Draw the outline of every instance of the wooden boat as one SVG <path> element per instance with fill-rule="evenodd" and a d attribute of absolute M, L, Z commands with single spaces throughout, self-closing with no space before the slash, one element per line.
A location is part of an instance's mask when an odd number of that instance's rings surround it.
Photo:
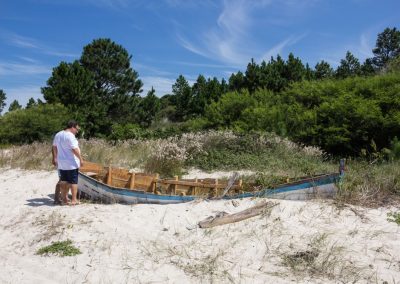
<path fill-rule="evenodd" d="M 124 169 L 108 167 L 104 167 L 99 164 L 89 162 L 85 162 L 79 173 L 79 180 L 78 184 L 79 192 L 92 199 L 107 203 L 117 203 L 134 204 L 139 203 L 170 204 L 187 202 L 202 198 L 207 199 L 231 199 L 253 197 L 262 197 L 295 200 L 303 200 L 315 198 L 329 198 L 334 196 L 337 190 L 336 185 L 340 180 L 343 175 L 344 164 L 341 163 L 341 169 L 339 173 L 324 174 L 303 179 L 279 185 L 271 189 L 264 189 L 256 191 L 246 189 L 241 180 L 235 180 L 221 181 L 217 179 L 178 179 L 177 176 L 172 179 L 160 179 L 158 174 L 135 173 Z"/>

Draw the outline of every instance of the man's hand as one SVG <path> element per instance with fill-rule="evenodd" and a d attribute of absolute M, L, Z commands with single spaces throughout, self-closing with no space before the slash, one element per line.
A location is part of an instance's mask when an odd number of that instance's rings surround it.
<path fill-rule="evenodd" d="M 52 159 L 52 164 L 56 167 L 58 167 L 58 163 L 57 159 Z"/>

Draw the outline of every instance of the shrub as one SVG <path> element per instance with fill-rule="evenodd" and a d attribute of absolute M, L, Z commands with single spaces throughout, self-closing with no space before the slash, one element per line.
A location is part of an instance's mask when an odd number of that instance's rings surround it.
<path fill-rule="evenodd" d="M 9 112 L 0 118 L 0 122 L 2 126 L 0 129 L 0 143 L 22 144 L 27 143 L 31 143 L 35 141 L 44 141 L 50 139 L 53 135 L 64 127 L 66 121 L 69 119 L 67 109 L 59 104 L 42 104 L 44 105 L 33 106 L 27 109 L 22 109 Z"/>

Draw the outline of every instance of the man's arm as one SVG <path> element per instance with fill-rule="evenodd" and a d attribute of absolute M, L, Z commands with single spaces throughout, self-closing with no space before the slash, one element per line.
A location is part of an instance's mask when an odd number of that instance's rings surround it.
<path fill-rule="evenodd" d="M 58 165 L 57 157 L 58 151 L 57 146 L 54 146 L 53 144 L 52 149 L 52 164 L 57 167 Z"/>
<path fill-rule="evenodd" d="M 83 160 L 81 156 L 80 149 L 78 148 L 73 148 L 72 151 L 74 155 L 78 158 L 80 162 L 80 165 L 82 168 L 83 164 Z"/>

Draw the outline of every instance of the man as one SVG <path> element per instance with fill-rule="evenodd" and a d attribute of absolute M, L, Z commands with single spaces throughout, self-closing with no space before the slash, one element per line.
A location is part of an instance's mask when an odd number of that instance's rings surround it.
<path fill-rule="evenodd" d="M 71 200 L 71 205 L 77 205 L 78 177 L 79 168 L 83 165 L 83 159 L 82 159 L 76 136 L 80 129 L 79 124 L 75 121 L 71 119 L 63 131 L 58 132 L 54 137 L 52 149 L 53 159 L 53 164 L 56 165 L 59 171 L 60 180 L 56 187 L 55 202 L 57 202 L 57 186 L 59 187 L 61 194 L 62 204 L 68 204 L 68 196 L 69 188 L 71 188 L 72 199 Z"/>
<path fill-rule="evenodd" d="M 65 127 L 65 129 L 58 132 L 55 136 L 53 141 L 52 152 L 52 164 L 57 168 L 58 174 L 59 179 L 56 185 L 55 189 L 54 204 L 56 205 L 60 205 L 62 204 L 61 193 L 61 184 L 62 184 L 60 172 L 58 169 L 57 154 L 57 144 L 56 137 L 58 140 L 58 137 L 62 134 L 59 134 L 67 129 Z"/>

